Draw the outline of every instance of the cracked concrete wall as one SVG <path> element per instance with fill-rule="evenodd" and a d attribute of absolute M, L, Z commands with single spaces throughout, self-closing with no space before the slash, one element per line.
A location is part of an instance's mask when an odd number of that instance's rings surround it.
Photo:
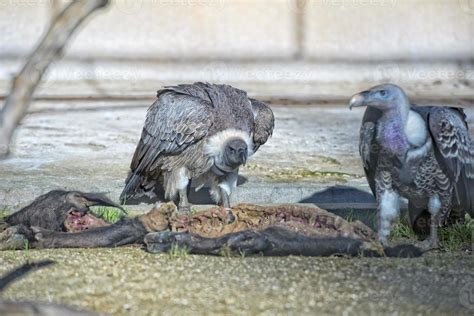
<path fill-rule="evenodd" d="M 317 61 L 344 60 L 350 61 L 439 59 L 448 60 L 472 60 L 474 49 L 474 1 L 470 0 L 115 0 L 108 8 L 91 19 L 75 37 L 67 50 L 66 57 L 98 59 L 117 59 L 124 58 L 152 60 L 186 59 L 260 59 L 267 60 L 304 58 Z M 0 58 L 24 56 L 33 48 L 51 17 L 65 0 L 0 0 Z"/>

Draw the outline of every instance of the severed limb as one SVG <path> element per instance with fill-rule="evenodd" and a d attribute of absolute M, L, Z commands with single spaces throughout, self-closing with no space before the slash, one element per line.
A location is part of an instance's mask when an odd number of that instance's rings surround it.
<path fill-rule="evenodd" d="M 11 141 L 14 131 L 26 113 L 34 92 L 48 66 L 57 58 L 60 56 L 66 44 L 79 25 L 90 15 L 98 9 L 104 7 L 108 4 L 108 0 L 77 0 L 71 2 L 59 15 L 54 18 L 49 29 L 37 47 L 28 58 L 26 63 L 20 72 L 13 80 L 10 92 L 3 107 L 0 112 L 0 157 L 4 157 L 8 155 Z"/>
<path fill-rule="evenodd" d="M 34 234 L 32 243 L 32 247 L 37 248 L 85 248 L 108 247 L 114 247 L 132 244 L 143 244 L 143 240 L 146 234 L 150 232 L 162 231 L 169 229 L 169 218 L 176 209 L 174 203 L 165 203 L 155 207 L 147 213 L 131 218 L 124 218 L 115 224 L 98 227 L 94 227 L 77 232 L 55 232 L 36 227 L 31 228 Z"/>
<path fill-rule="evenodd" d="M 36 227 L 31 227 L 35 235 L 32 244 L 33 248 L 86 248 L 109 247 L 115 247 L 130 244 L 139 243 L 143 243 L 143 238 L 147 232 L 143 226 L 133 219 L 127 219 L 127 221 L 113 225 L 98 227 L 88 230 L 73 233 L 63 232 L 55 232 L 49 231 Z"/>
<path fill-rule="evenodd" d="M 206 238 L 193 233 L 160 232 L 147 234 L 144 239 L 148 252 L 155 253 L 167 252 L 174 246 L 185 248 L 191 253 L 195 254 L 216 255 L 224 254 L 239 255 L 249 255 L 258 254 L 268 256 L 286 256 L 290 255 L 309 256 L 330 256 L 334 255 L 353 256 L 363 256 L 378 257 L 382 256 L 395 257 L 417 257 L 423 255 L 419 248 L 409 245 L 403 245 L 381 249 L 374 248 L 372 244 L 355 239 L 344 237 L 330 237 L 326 238 L 305 236 L 289 230 L 283 227 L 272 226 L 260 231 L 252 230 L 246 230 L 228 234 L 215 238 Z"/>

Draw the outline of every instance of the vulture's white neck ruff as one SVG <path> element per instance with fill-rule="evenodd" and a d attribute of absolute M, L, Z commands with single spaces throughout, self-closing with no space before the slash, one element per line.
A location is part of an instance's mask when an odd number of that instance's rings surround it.
<path fill-rule="evenodd" d="M 251 136 L 248 133 L 241 130 L 233 129 L 227 129 L 217 133 L 209 138 L 205 147 L 205 152 L 208 156 L 215 157 L 220 157 L 224 153 L 226 144 L 229 140 L 233 139 L 238 138 L 242 139 L 247 145 L 248 150 L 248 156 L 251 156 L 253 153 L 253 144 Z"/>
<path fill-rule="evenodd" d="M 425 143 L 428 136 L 428 132 L 426 124 L 422 117 L 417 113 L 413 111 L 408 112 L 408 117 L 406 121 L 404 131 L 410 144 L 417 147 L 421 146 Z"/>

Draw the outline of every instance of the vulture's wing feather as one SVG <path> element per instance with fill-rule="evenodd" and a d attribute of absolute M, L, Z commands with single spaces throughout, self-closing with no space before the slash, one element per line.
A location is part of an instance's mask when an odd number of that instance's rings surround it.
<path fill-rule="evenodd" d="M 377 124 L 378 121 L 382 115 L 381 111 L 372 107 L 367 107 L 363 118 L 360 133 L 359 149 L 363 164 L 363 167 L 370 187 L 375 197 L 375 176 L 380 148 L 376 140 Z"/>
<path fill-rule="evenodd" d="M 455 184 L 455 192 L 458 204 L 463 207 L 465 211 L 472 215 L 474 214 L 474 147 L 470 138 L 465 114 L 463 110 L 459 108 L 437 107 L 430 107 L 427 119 L 431 135 L 434 141 L 437 160 L 451 179 Z"/>
<path fill-rule="evenodd" d="M 273 133 L 274 123 L 274 116 L 272 110 L 264 103 L 254 99 L 249 98 L 252 108 L 254 115 L 254 126 L 253 141 L 254 145 L 253 152 L 257 151 L 260 146 L 264 144 Z"/>
<path fill-rule="evenodd" d="M 190 145 L 202 139 L 208 132 L 213 120 L 212 104 L 199 98 L 188 95 L 173 93 L 164 93 L 168 90 L 163 90 L 157 101 L 149 108 L 141 138 L 134 155 L 131 166 L 132 170 L 140 173 L 156 167 L 157 158 L 161 155 L 175 155 L 180 153 Z"/>
<path fill-rule="evenodd" d="M 213 121 L 213 108 L 211 103 L 198 97 L 187 94 L 186 91 L 176 91 L 172 88 L 166 88 L 158 92 L 158 98 L 149 108 L 139 144 L 138 144 L 131 162 L 131 172 L 126 181 L 126 185 L 122 193 L 121 198 L 123 200 L 132 195 L 140 185 L 141 177 L 149 174 L 160 173 L 159 167 L 162 162 L 162 158 L 166 156 L 179 154 L 188 147 L 202 139 L 206 136 Z"/>

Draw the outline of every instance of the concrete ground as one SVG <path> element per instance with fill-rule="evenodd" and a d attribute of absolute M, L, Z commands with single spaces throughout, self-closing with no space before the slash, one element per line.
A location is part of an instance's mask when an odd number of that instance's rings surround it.
<path fill-rule="evenodd" d="M 0 184 L 0 204 L 13 206 L 23 204 L 39 194 L 55 188 L 63 188 L 107 192 L 112 198 L 117 199 L 122 189 L 132 155 L 140 135 L 147 106 L 136 102 L 121 106 L 108 102 L 86 102 L 93 110 L 77 109 L 73 111 L 54 110 L 38 112 L 27 117 L 18 131 L 12 157 L 0 162 L 0 172 L 3 180 Z M 274 203 L 297 202 L 328 186 L 341 184 L 365 188 L 357 152 L 357 132 L 361 111 L 350 111 L 344 107 L 285 107 L 275 106 L 276 126 L 272 139 L 255 154 L 241 172 L 245 182 L 239 188 L 234 197 L 234 202 Z M 36 108 L 41 108 L 47 102 L 38 102 Z"/>

